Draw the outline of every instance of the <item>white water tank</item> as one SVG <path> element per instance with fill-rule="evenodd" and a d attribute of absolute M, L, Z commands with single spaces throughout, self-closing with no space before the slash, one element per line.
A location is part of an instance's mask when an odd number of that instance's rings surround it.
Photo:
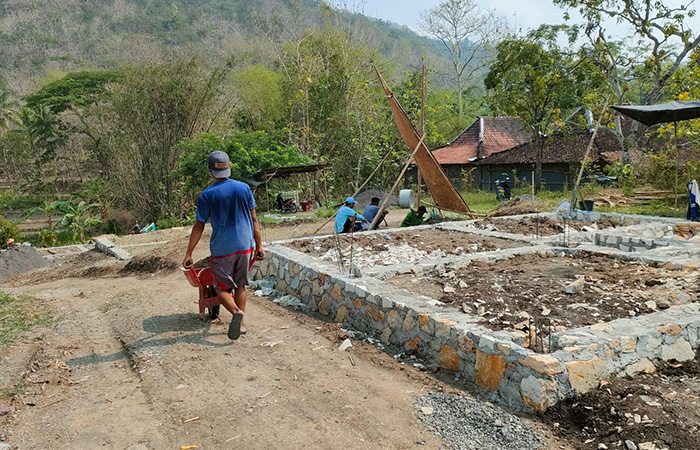
<path fill-rule="evenodd" d="M 399 191 L 399 206 L 402 208 L 413 208 L 415 204 L 415 195 L 413 191 L 409 189 L 404 189 Z"/>

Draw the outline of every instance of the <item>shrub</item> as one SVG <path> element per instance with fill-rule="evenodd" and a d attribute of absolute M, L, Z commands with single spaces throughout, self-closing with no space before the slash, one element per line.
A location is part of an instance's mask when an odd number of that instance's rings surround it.
<path fill-rule="evenodd" d="M 0 247 L 5 248 L 8 239 L 13 238 L 11 239 L 19 240 L 21 235 L 17 225 L 1 216 L 0 217 Z"/>

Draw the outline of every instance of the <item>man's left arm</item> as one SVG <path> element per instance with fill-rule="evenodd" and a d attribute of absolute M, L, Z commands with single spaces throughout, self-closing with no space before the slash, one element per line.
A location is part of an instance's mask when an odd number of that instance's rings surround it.
<path fill-rule="evenodd" d="M 265 255 L 262 242 L 261 231 L 260 225 L 258 221 L 255 209 L 251 209 L 251 216 L 253 224 L 254 237 L 256 249 L 255 247 L 255 254 L 257 259 L 260 260 L 264 259 Z"/>

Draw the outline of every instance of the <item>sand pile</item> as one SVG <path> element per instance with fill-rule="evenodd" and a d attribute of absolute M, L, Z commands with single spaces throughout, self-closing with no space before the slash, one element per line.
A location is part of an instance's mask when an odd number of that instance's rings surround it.
<path fill-rule="evenodd" d="M 50 261 L 43 257 L 35 248 L 27 246 L 19 246 L 12 249 L 3 250 L 0 254 L 0 282 L 8 279 L 25 272 L 39 268 L 45 267 L 49 265 Z"/>

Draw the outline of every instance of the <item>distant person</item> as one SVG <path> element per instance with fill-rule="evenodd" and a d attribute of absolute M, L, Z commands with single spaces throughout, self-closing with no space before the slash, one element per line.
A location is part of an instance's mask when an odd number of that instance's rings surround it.
<path fill-rule="evenodd" d="M 7 248 L 10 249 L 16 248 L 18 245 L 13 238 L 9 238 L 6 243 Z"/>
<path fill-rule="evenodd" d="M 421 225 L 424 220 L 424 216 L 427 211 L 425 206 L 420 206 L 417 211 L 411 210 L 406 216 L 401 223 L 400 227 L 407 227 Z"/>
<path fill-rule="evenodd" d="M 501 184 L 503 191 L 504 198 L 507 200 L 511 200 L 511 189 L 510 185 L 507 180 L 504 180 Z"/>
<path fill-rule="evenodd" d="M 367 219 L 353 209 L 356 203 L 353 197 L 350 197 L 346 199 L 345 203 L 338 212 L 335 219 L 334 231 L 337 233 L 346 233 L 354 231 L 356 221 L 359 220 L 367 223 Z"/>
<path fill-rule="evenodd" d="M 379 210 L 379 205 L 380 197 L 373 197 L 370 204 L 365 209 L 362 214 L 370 224 L 372 223 L 377 214 Z M 380 224 L 385 218 L 389 211 L 383 210 L 381 216 L 377 221 L 373 229 L 378 229 Z"/>
<path fill-rule="evenodd" d="M 206 221 L 211 221 L 212 231 L 210 239 L 210 263 L 215 283 L 215 289 L 220 302 L 233 316 L 228 331 L 228 339 L 235 340 L 246 333 L 243 321 L 247 298 L 248 272 L 256 259 L 263 260 L 265 255 L 262 244 L 261 233 L 255 210 L 256 204 L 250 187 L 246 184 L 229 178 L 231 173 L 229 156 L 224 152 L 216 150 L 208 156 L 208 166 L 210 173 L 216 181 L 201 193 L 198 200 L 195 224 L 192 229 L 187 250 L 183 262 L 184 267 L 193 266 L 192 254 L 203 233 Z"/>

